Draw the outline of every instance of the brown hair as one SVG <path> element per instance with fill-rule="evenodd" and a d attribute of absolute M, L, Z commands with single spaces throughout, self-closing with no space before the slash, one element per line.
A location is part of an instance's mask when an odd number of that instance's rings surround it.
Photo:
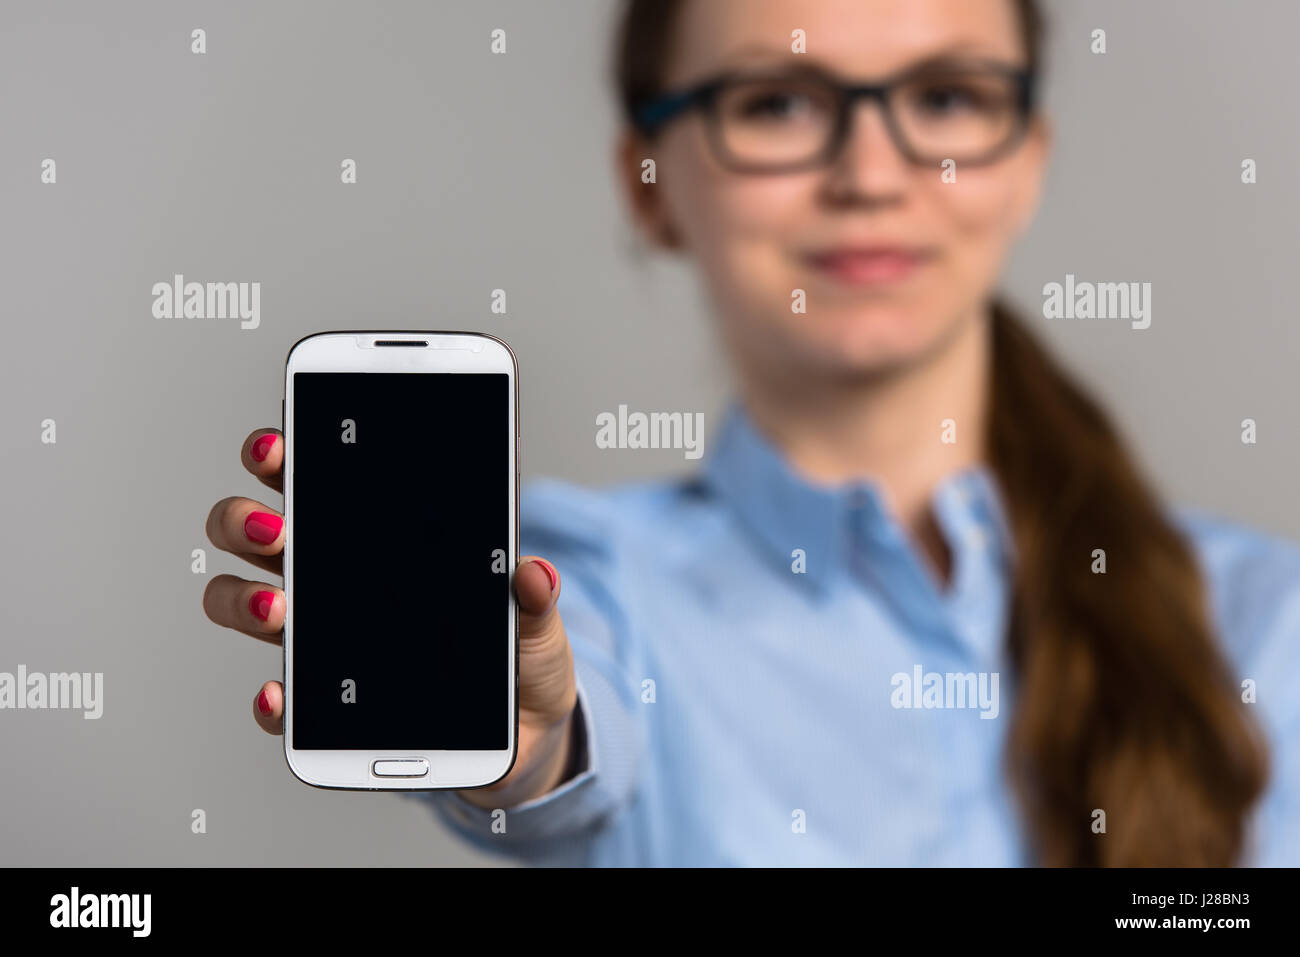
<path fill-rule="evenodd" d="M 984 453 L 998 479 L 1017 549 L 1008 640 L 1018 691 L 1008 740 L 1007 767 L 1041 865 L 1224 866 L 1239 863 L 1247 815 L 1266 782 L 1268 758 L 1262 738 L 1244 711 L 1214 633 L 1206 590 L 1193 550 L 1163 510 L 1109 419 L 997 297 L 991 305 L 993 375 Z M 620 23 L 613 71 L 623 115 L 630 122 L 636 108 L 659 92 L 682 0 L 629 0 Z M 1040 68 L 1044 21 L 1034 0 L 1013 0 L 1030 68 Z M 1105 575 L 1092 572 L 1093 549 L 1104 548 L 1108 563 Z M 1095 808 L 1106 813 L 1106 833 L 1093 833 Z"/>

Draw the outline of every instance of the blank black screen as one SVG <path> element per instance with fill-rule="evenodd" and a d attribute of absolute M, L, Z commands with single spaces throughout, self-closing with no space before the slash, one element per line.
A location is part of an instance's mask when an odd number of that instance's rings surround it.
<path fill-rule="evenodd" d="M 292 612 L 293 749 L 360 749 L 380 751 L 499 750 L 509 747 L 509 569 L 505 567 L 513 536 L 510 490 L 509 382 L 507 374 L 334 373 L 294 373 L 291 409 L 294 446 Z M 344 701 L 345 681 L 355 682 L 355 702 Z M 354 422 L 354 443 L 345 442 L 345 419 Z"/>

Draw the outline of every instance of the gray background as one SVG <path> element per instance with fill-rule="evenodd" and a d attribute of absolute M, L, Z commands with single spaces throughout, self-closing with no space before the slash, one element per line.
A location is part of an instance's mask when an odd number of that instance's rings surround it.
<path fill-rule="evenodd" d="M 614 111 L 605 75 L 614 4 L 605 0 L 408 3 L 7 3 L 0 15 L 0 265 L 4 312 L 0 404 L 5 546 L 0 554 L 0 670 L 105 672 L 105 717 L 90 722 L 74 711 L 0 711 L 0 864 L 430 864 L 486 861 L 445 836 L 425 810 L 391 795 L 317 791 L 297 782 L 249 712 L 251 695 L 280 669 L 279 649 L 210 624 L 199 603 L 209 576 L 252 569 L 208 546 L 202 524 L 214 501 L 235 493 L 281 502 L 242 470 L 236 454 L 249 430 L 278 423 L 284 353 L 300 336 L 326 328 L 466 328 L 506 337 L 522 365 L 522 470 L 593 483 L 683 470 L 681 451 L 606 452 L 594 447 L 595 413 L 618 408 L 704 410 L 709 430 L 729 384 L 701 297 L 687 266 L 638 253 L 610 175 Z M 1167 495 L 1290 537 L 1300 537 L 1291 481 L 1298 462 L 1292 399 L 1297 202 L 1294 55 L 1300 8 L 1288 1 L 1050 3 L 1049 97 L 1058 145 L 1040 218 L 1006 273 L 1005 289 L 1037 317 L 1045 281 L 1151 281 L 1153 325 L 1033 323 L 1104 400 Z M 150 287 L 178 272 L 195 281 L 262 282 L 262 327 L 244 332 L 234 320 L 155 320 Z M 490 290 L 508 289 L 508 317 L 489 313 Z M 1241 158 L 1258 160 L 1259 184 L 1239 184 Z M 1105 27 L 1110 52 L 1089 54 L 1088 32 Z M 208 575 L 190 573 L 190 551 L 209 548 Z M 358 160 L 359 184 L 339 184 L 342 158 Z M 1258 420 L 1259 445 L 1242 446 L 1238 423 Z M 39 443 L 41 419 L 57 419 L 58 445 Z M 488 52 L 493 27 L 508 31 L 507 55 Z M 192 28 L 207 29 L 208 53 L 189 53 Z M 208 834 L 190 834 L 191 809 L 207 810 Z M 57 159 L 58 185 L 39 183 L 44 158 Z"/>

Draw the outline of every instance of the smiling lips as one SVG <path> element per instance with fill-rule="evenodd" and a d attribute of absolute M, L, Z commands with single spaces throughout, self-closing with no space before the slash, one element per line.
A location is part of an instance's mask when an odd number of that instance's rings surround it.
<path fill-rule="evenodd" d="M 908 248 L 897 246 L 873 246 L 869 247 L 838 247 L 821 252 L 808 254 L 802 258 L 805 263 L 823 274 L 841 282 L 858 285 L 895 282 L 905 278 L 934 256 L 933 250 L 922 248 Z"/>

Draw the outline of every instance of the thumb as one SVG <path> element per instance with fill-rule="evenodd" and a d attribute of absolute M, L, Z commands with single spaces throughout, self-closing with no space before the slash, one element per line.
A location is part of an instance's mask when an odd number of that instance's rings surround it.
<path fill-rule="evenodd" d="M 551 563 L 537 556 L 522 557 L 516 571 L 514 584 L 519 606 L 519 635 L 521 640 L 541 640 L 563 632 L 557 605 L 560 583 L 558 572 Z"/>

